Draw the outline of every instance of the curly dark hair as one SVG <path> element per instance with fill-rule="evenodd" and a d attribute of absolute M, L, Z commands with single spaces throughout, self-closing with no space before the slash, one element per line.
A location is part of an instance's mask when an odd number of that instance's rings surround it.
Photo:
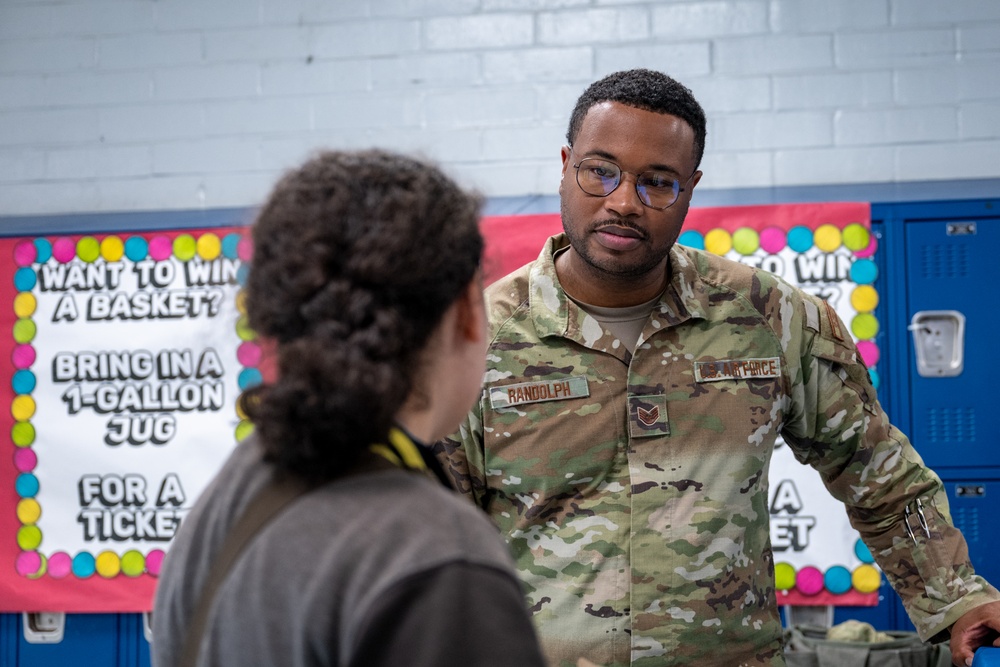
<path fill-rule="evenodd" d="M 677 116 L 687 123 L 695 132 L 694 147 L 697 168 L 703 158 L 706 136 L 706 117 L 704 111 L 689 89 L 667 75 L 660 72 L 639 68 L 611 74 L 593 83 L 582 93 L 572 112 L 567 133 L 568 144 L 572 147 L 582 125 L 584 118 L 591 107 L 601 102 L 610 101 L 653 112 Z"/>
<path fill-rule="evenodd" d="M 281 178 L 257 216 L 253 229 L 254 253 L 245 290 L 247 315 L 254 330 L 277 344 L 278 379 L 245 392 L 240 403 L 253 422 L 269 458 L 282 469 L 311 480 L 323 481 L 341 474 L 369 444 L 385 441 L 394 416 L 412 391 L 420 353 L 445 312 L 475 277 L 484 244 L 478 226 L 482 201 L 478 195 L 464 191 L 432 164 L 389 152 L 374 150 L 359 152 L 324 151 Z"/>

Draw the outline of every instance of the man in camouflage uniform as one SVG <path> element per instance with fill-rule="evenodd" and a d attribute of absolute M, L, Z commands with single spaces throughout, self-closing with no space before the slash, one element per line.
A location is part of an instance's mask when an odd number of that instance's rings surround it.
<path fill-rule="evenodd" d="M 565 234 L 550 239 L 535 261 L 491 286 L 487 292 L 492 335 L 483 398 L 459 434 L 439 446 L 458 485 L 493 516 L 513 551 L 550 664 L 573 665 L 580 656 L 605 666 L 784 665 L 767 507 L 768 467 L 775 441 L 780 434 L 801 461 L 817 468 L 830 492 L 840 500 L 904 603 L 922 638 L 943 638 L 954 622 L 956 659 L 963 661 L 1000 626 L 1000 593 L 972 571 L 963 537 L 952 525 L 941 481 L 888 421 L 844 324 L 826 303 L 765 272 L 675 244 L 698 179 L 705 134 L 705 114 L 686 88 L 662 74 L 638 69 L 610 76 L 592 85 L 579 100 L 570 123 L 560 186 Z"/>

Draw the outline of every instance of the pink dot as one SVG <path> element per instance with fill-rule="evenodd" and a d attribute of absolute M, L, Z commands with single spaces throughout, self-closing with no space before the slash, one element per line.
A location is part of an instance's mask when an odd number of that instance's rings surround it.
<path fill-rule="evenodd" d="M 12 353 L 12 361 L 15 367 L 20 370 L 30 368 L 35 361 L 36 357 L 36 353 L 34 349 L 31 345 L 23 344 L 15 347 Z"/>
<path fill-rule="evenodd" d="M 854 253 L 857 258 L 868 258 L 875 254 L 878 246 L 878 241 L 875 234 L 871 233 L 869 236 L 869 243 L 867 247 Z"/>
<path fill-rule="evenodd" d="M 162 261 L 171 257 L 173 251 L 172 242 L 169 238 L 162 236 L 157 236 L 149 241 L 149 256 L 156 261 Z"/>
<path fill-rule="evenodd" d="M 146 572 L 157 577 L 160 571 L 165 554 L 165 552 L 157 549 L 149 552 L 146 557 L 145 566 Z"/>
<path fill-rule="evenodd" d="M 15 568 L 17 573 L 22 576 L 28 576 L 37 573 L 41 567 L 41 558 L 37 551 L 23 551 L 17 557 L 15 563 Z"/>
<path fill-rule="evenodd" d="M 14 249 L 14 260 L 16 265 L 22 267 L 31 265 L 37 259 L 37 249 L 34 243 L 30 241 L 25 241 L 16 245 Z"/>
<path fill-rule="evenodd" d="M 241 344 L 237 350 L 237 358 L 240 364 L 245 367 L 254 367 L 258 366 L 261 358 L 261 351 L 260 346 L 253 342 L 248 341 Z"/>
<path fill-rule="evenodd" d="M 52 255 L 59 263 L 67 263 L 73 260 L 76 255 L 76 243 L 71 239 L 65 237 L 61 237 L 54 242 L 52 248 Z"/>
<path fill-rule="evenodd" d="M 62 578 L 66 576 L 71 572 L 72 566 L 72 559 L 67 552 L 56 552 L 49 556 L 48 563 L 48 574 L 54 578 Z"/>
<path fill-rule="evenodd" d="M 802 593 L 806 595 L 814 595 L 823 590 L 824 584 L 824 578 L 822 572 L 814 566 L 807 566 L 800 569 L 796 575 L 796 588 Z"/>
<path fill-rule="evenodd" d="M 784 230 L 776 227 L 768 227 L 761 231 L 760 236 L 760 245 L 763 250 L 770 254 L 774 254 L 778 252 L 786 246 L 786 235 Z"/>
<path fill-rule="evenodd" d="M 22 473 L 31 471 L 37 466 L 37 456 L 33 450 L 29 447 L 17 448 L 14 454 L 14 463 L 17 470 Z"/>
<path fill-rule="evenodd" d="M 857 348 L 863 362 L 867 368 L 871 368 L 877 364 L 880 358 L 880 351 L 877 345 L 871 341 L 861 341 L 857 343 Z"/>
<path fill-rule="evenodd" d="M 252 261 L 253 250 L 252 239 L 244 237 L 240 239 L 237 245 L 237 252 L 238 258 L 244 261 Z"/>

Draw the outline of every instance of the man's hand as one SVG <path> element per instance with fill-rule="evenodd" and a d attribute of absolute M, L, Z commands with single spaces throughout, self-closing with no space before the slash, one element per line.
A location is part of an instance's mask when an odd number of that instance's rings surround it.
<path fill-rule="evenodd" d="M 1000 646 L 1000 600 L 976 607 L 967 612 L 954 623 L 951 630 L 950 646 L 953 664 L 959 667 L 969 667 L 972 663 L 974 651 L 979 647 L 988 646 Z"/>

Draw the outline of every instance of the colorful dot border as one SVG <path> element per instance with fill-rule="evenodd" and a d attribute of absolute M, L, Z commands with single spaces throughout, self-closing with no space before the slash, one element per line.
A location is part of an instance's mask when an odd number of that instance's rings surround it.
<path fill-rule="evenodd" d="M 852 569 L 842 565 L 834 565 L 823 571 L 814 566 L 804 566 L 797 569 L 788 562 L 776 562 L 775 567 L 775 589 L 780 592 L 796 592 L 805 596 L 814 596 L 824 592 L 834 595 L 843 595 L 849 593 L 870 594 L 876 592 L 882 584 L 882 574 L 875 564 L 867 547 L 860 539 L 856 542 L 854 551 L 861 563 Z"/>
<path fill-rule="evenodd" d="M 56 551 L 46 555 L 41 549 L 44 536 L 38 524 L 44 511 L 36 498 L 41 484 L 34 472 L 39 459 L 33 448 L 37 433 L 32 420 L 36 406 L 32 395 L 37 383 L 33 368 L 38 356 L 32 343 L 38 330 L 34 318 L 38 302 L 33 292 L 38 282 L 36 266 L 53 261 L 62 265 L 77 261 L 89 264 L 99 261 L 118 262 L 124 258 L 136 262 L 148 259 L 163 261 L 173 257 L 184 263 L 198 257 L 207 262 L 221 257 L 243 260 L 236 278 L 244 286 L 253 249 L 251 239 L 243 232 L 227 232 L 222 237 L 211 231 L 194 233 L 159 233 L 47 238 L 41 237 L 16 243 L 13 249 L 15 298 L 12 306 L 17 318 L 11 332 L 15 343 L 11 356 L 14 369 L 11 384 L 14 395 L 10 407 L 14 422 L 10 436 L 15 447 L 13 462 L 16 471 L 15 490 L 19 498 L 16 511 L 19 524 L 16 539 L 20 550 L 15 559 L 15 573 L 31 580 L 47 576 L 55 579 L 70 577 L 85 579 L 95 576 L 106 579 L 120 577 L 134 578 L 146 574 L 159 576 L 165 552 L 155 547 L 144 554 L 139 549 L 104 550 L 97 553 Z M 241 308 L 241 317 L 235 329 L 242 340 L 238 354 L 243 370 L 240 375 L 240 387 L 259 379 L 258 365 L 260 356 L 255 336 L 246 323 L 245 310 Z M 234 433 L 238 441 L 246 437 L 243 417 Z"/>

